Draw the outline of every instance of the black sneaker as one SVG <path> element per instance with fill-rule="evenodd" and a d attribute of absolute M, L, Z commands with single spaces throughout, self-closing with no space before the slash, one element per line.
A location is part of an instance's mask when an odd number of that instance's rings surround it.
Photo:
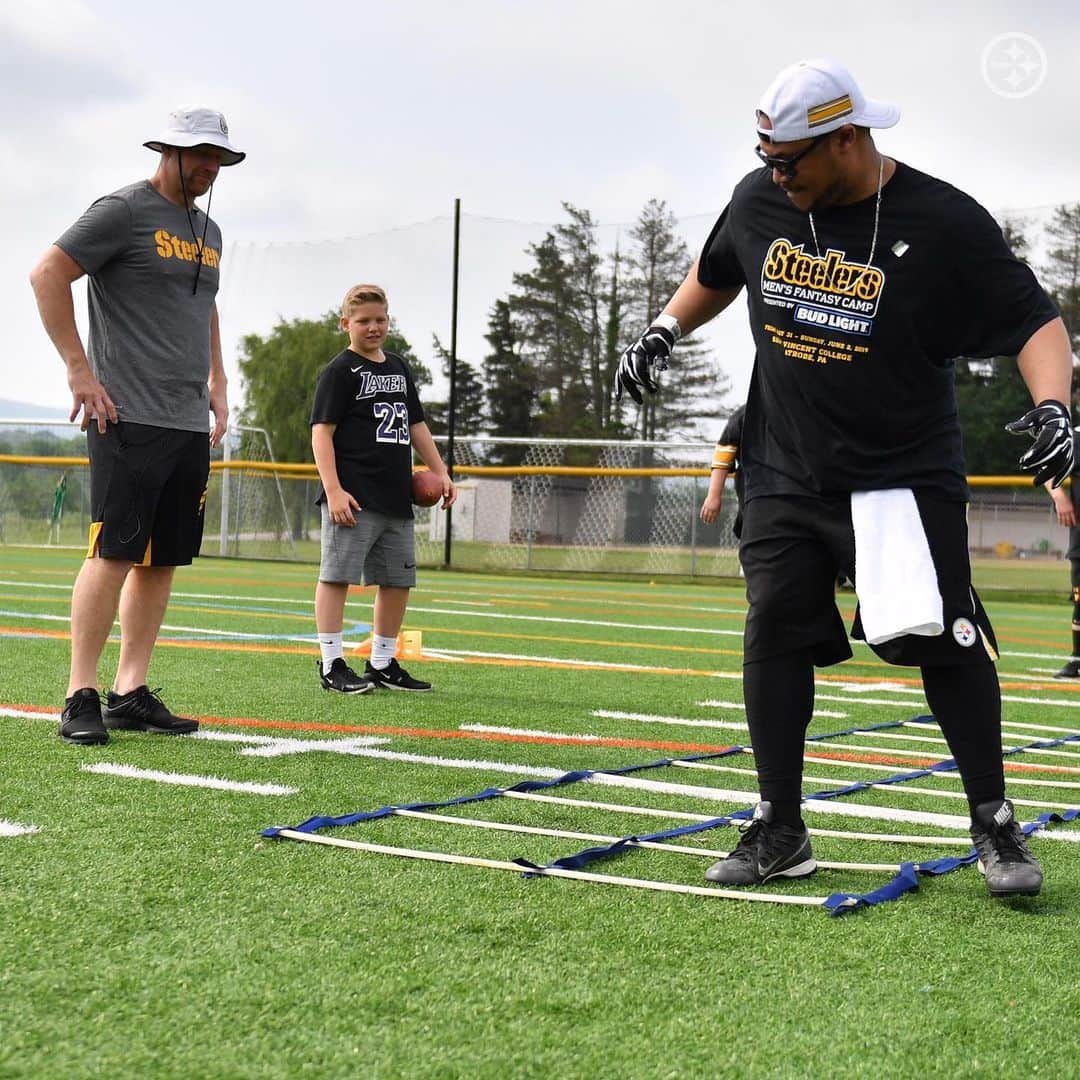
<path fill-rule="evenodd" d="M 413 678 L 398 663 L 396 659 L 391 659 L 390 663 L 383 669 L 375 669 L 368 660 L 365 666 L 365 678 L 369 679 L 376 687 L 382 687 L 390 689 L 418 692 L 426 692 L 432 689 L 431 683 Z"/>
<path fill-rule="evenodd" d="M 1054 678 L 1065 679 L 1073 679 L 1080 678 L 1080 659 L 1070 659 L 1059 671 L 1055 673 Z"/>
<path fill-rule="evenodd" d="M 772 804 L 766 801 L 758 804 L 752 820 L 744 830 L 737 846 L 731 854 L 709 867 L 705 874 L 706 880 L 723 885 L 763 884 L 775 878 L 802 878 L 811 875 L 818 868 L 812 854 L 808 832 L 804 825 L 797 826 L 774 824 Z"/>
<path fill-rule="evenodd" d="M 1034 896 L 1040 892 L 1043 879 L 1041 867 L 1029 849 L 1021 829 L 1014 816 L 1012 803 L 1005 799 L 980 804 L 975 810 L 970 832 L 978 854 L 978 868 L 984 874 L 991 897 L 1007 897 L 1017 895 Z"/>
<path fill-rule="evenodd" d="M 144 731 L 157 734 L 179 735 L 194 733 L 198 728 L 198 722 L 189 718 L 174 716 L 158 695 L 158 689 L 150 690 L 145 684 L 124 695 L 120 695 L 110 691 L 107 697 L 107 705 L 104 711 L 104 723 L 107 728 Z"/>
<path fill-rule="evenodd" d="M 339 657 L 333 661 L 329 672 L 323 672 L 322 660 L 316 659 L 321 685 L 324 690 L 350 694 L 360 694 L 368 692 L 374 689 L 374 685 L 368 678 L 360 676 L 346 664 L 345 660 Z"/>
<path fill-rule="evenodd" d="M 99 692 L 92 688 L 82 688 L 66 699 L 59 726 L 59 735 L 67 742 L 83 745 L 102 745 L 108 742 L 108 734 L 102 720 L 102 713 Z"/>

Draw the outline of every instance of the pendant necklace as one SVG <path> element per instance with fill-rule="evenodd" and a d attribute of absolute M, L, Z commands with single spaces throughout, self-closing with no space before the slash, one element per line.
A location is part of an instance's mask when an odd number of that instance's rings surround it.
<path fill-rule="evenodd" d="M 868 259 L 849 287 L 849 292 L 860 281 L 862 277 L 871 266 L 876 249 L 878 234 L 883 185 L 884 156 L 879 153 L 879 177 L 876 196 L 872 240 Z M 822 258 L 812 210 L 808 214 L 809 222 L 817 257 Z"/>

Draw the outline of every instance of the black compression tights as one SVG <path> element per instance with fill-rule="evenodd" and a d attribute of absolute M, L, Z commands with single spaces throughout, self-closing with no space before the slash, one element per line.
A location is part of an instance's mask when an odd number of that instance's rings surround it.
<path fill-rule="evenodd" d="M 805 735 L 814 703 L 813 663 L 810 652 L 802 651 L 744 664 L 744 697 L 762 799 L 772 802 L 778 820 L 798 820 Z M 966 666 L 929 667 L 922 669 L 926 698 L 957 762 L 970 807 L 1004 797 L 1000 725 L 1000 692 L 995 669 L 990 663 Z"/>
<path fill-rule="evenodd" d="M 814 698 L 813 663 L 810 651 L 802 651 L 744 664 L 744 698 L 762 800 L 772 802 L 776 820 L 798 822 L 805 734 L 811 718 Z"/>
<path fill-rule="evenodd" d="M 972 810 L 979 804 L 1005 797 L 1000 716 L 1000 690 L 996 670 L 991 663 L 966 666 L 922 668 L 925 695 L 959 768 L 968 802 Z"/>

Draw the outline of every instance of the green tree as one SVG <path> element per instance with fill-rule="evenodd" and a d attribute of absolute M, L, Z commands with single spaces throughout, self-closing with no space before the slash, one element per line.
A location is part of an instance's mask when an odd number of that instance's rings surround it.
<path fill-rule="evenodd" d="M 540 243 L 530 245 L 528 252 L 535 262 L 531 269 L 513 274 L 514 291 L 508 301 L 522 360 L 533 371 L 537 393 L 536 431 L 544 435 L 566 435 L 585 405 L 579 394 L 575 397 L 572 379 L 568 372 L 568 358 L 572 351 L 572 330 L 569 322 L 570 298 L 567 269 L 554 234 L 549 232 Z"/>
<path fill-rule="evenodd" d="M 478 435 L 483 432 L 486 399 L 482 379 L 477 369 L 459 356 L 455 364 L 455 435 Z M 448 432 L 449 412 L 449 398 L 445 401 L 425 405 L 429 426 L 434 433 L 444 435 Z M 443 345 L 437 335 L 433 334 L 433 348 L 440 361 L 442 373 L 446 381 L 448 395 L 450 382 L 450 353 Z"/>
<path fill-rule="evenodd" d="M 653 199 L 646 204 L 630 232 L 631 246 L 626 256 L 627 273 L 622 280 L 622 304 L 631 335 L 638 333 L 650 324 L 682 282 L 694 261 L 685 243 L 675 232 L 676 220 L 664 202 Z M 669 371 L 660 378 L 660 391 L 655 395 L 645 395 L 632 428 L 638 437 L 652 441 L 675 435 L 689 436 L 702 418 L 718 418 L 722 413 L 721 400 L 730 390 L 730 381 L 722 372 L 718 364 L 691 334 L 678 342 Z M 638 407 L 625 395 L 619 409 Z"/>
<path fill-rule="evenodd" d="M 585 405 L 584 413 L 571 428 L 582 434 L 605 435 L 609 429 L 611 398 L 609 374 L 605 360 L 605 319 L 601 311 L 606 299 L 601 270 L 603 262 L 596 235 L 596 224 L 589 212 L 564 202 L 563 208 L 570 220 L 555 227 L 555 236 L 567 274 L 569 308 L 566 312 L 571 353 L 562 358 L 569 382 Z"/>
<path fill-rule="evenodd" d="M 1045 286 L 1058 307 L 1067 330 L 1074 355 L 1080 353 L 1080 203 L 1056 206 L 1046 231 L 1050 244 L 1046 264 L 1042 269 L 1042 276 Z"/>
<path fill-rule="evenodd" d="M 482 363 L 486 384 L 486 402 L 490 433 L 496 436 L 527 437 L 536 433 L 538 396 L 534 369 L 522 358 L 509 301 L 496 300 L 489 314 L 487 332 L 484 337 L 490 348 Z M 500 464 L 519 464 L 525 459 L 526 447 L 512 444 L 495 448 L 491 454 L 493 462 Z"/>
<path fill-rule="evenodd" d="M 327 363 L 348 344 L 340 326 L 340 314 L 331 310 L 319 319 L 281 320 L 265 338 L 255 334 L 246 335 L 241 342 L 239 367 L 244 387 L 243 423 L 263 428 L 268 432 L 276 459 L 286 462 L 312 462 L 309 420 L 316 379 Z"/>
<path fill-rule="evenodd" d="M 604 309 L 606 297 L 601 274 L 603 262 L 596 236 L 596 225 L 588 211 L 563 203 L 569 221 L 556 226 L 539 244 L 530 245 L 528 252 L 535 262 L 531 269 L 513 275 L 515 289 L 508 301 L 520 359 L 533 370 L 537 396 L 537 428 L 540 435 L 564 437 L 598 437 L 606 434 L 610 420 L 610 366 L 605 354 Z"/>

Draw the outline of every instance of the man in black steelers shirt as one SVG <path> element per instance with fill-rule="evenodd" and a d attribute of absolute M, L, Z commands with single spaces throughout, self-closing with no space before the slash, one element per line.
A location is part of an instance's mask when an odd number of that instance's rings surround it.
<path fill-rule="evenodd" d="M 831 60 L 812 60 L 784 69 L 765 92 L 758 107 L 755 151 L 764 165 L 739 182 L 690 273 L 653 324 L 620 358 L 617 393 L 654 392 L 676 341 L 725 309 L 745 286 L 756 351 L 739 453 L 747 477 L 740 556 L 747 583 L 748 611 L 744 641 L 744 696 L 762 800 L 733 854 L 709 868 L 706 878 L 727 885 L 810 875 L 816 866 L 800 811 L 804 737 L 814 702 L 813 667 L 837 663 L 853 655 L 833 597 L 838 572 L 854 581 L 860 602 L 852 632 L 888 662 L 920 667 L 926 696 L 962 776 L 981 868 L 992 896 L 1038 893 L 1043 877 L 1005 798 L 995 635 L 971 584 L 966 521 L 967 484 L 950 358 L 1015 355 L 1036 407 L 1008 427 L 1035 437 L 1019 464 L 1058 485 L 1073 466 L 1073 439 L 1069 416 L 1071 353 L 1062 320 L 1028 268 L 1011 254 L 990 214 L 962 191 L 879 153 L 869 130 L 896 124 L 899 109 L 866 99 L 847 70 Z"/>

